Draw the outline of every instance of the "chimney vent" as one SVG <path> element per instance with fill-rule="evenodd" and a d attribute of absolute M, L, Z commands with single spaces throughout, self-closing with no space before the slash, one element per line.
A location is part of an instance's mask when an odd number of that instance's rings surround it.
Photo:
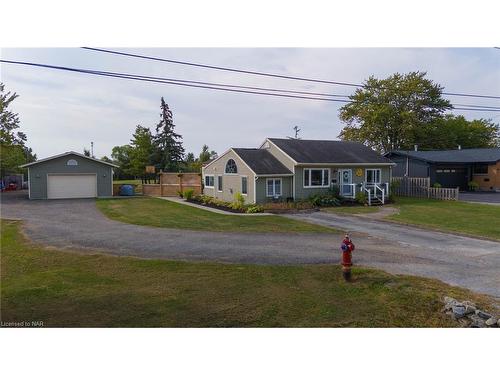
<path fill-rule="evenodd" d="M 414 151 L 418 151 L 418 146 L 416 143 L 414 146 Z"/>

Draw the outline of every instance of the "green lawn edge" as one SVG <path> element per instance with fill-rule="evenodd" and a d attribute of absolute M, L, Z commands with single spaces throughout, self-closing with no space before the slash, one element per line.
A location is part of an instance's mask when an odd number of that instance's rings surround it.
<path fill-rule="evenodd" d="M 276 266 L 205 263 L 140 259 L 136 258 L 62 251 L 37 245 L 25 239 L 21 232 L 21 222 L 3 220 L 1 224 L 1 314 L 3 322 L 26 321 L 41 321 L 45 327 L 455 327 L 456 323 L 440 312 L 444 295 L 475 301 L 484 309 L 491 311 L 491 298 L 459 288 L 452 287 L 436 280 L 407 276 L 397 276 L 369 268 L 353 267 L 353 283 L 344 283 L 339 265 Z"/>
<path fill-rule="evenodd" d="M 290 233 L 339 233 L 339 231 L 329 227 L 313 224 L 276 215 L 262 216 L 257 215 L 253 216 L 224 215 L 162 199 L 149 197 L 126 199 L 102 199 L 96 200 L 97 208 L 110 219 L 133 224 L 156 227 L 206 231 L 229 232 L 260 232 L 265 233 L 269 232 Z"/>

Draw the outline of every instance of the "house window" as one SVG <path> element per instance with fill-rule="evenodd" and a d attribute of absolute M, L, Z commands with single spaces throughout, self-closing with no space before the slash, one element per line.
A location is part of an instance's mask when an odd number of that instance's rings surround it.
<path fill-rule="evenodd" d="M 222 192 L 223 190 L 223 176 L 220 175 L 218 176 L 217 191 Z"/>
<path fill-rule="evenodd" d="M 365 182 L 368 184 L 380 184 L 381 182 L 381 170 L 379 169 L 366 169 L 366 171 Z"/>
<path fill-rule="evenodd" d="M 330 169 L 304 169 L 304 187 L 328 187 L 330 178 Z"/>
<path fill-rule="evenodd" d="M 212 175 L 206 175 L 205 178 L 205 187 L 212 188 L 214 187 L 214 176 Z"/>
<path fill-rule="evenodd" d="M 235 162 L 233 159 L 229 159 L 226 164 L 225 171 L 225 173 L 232 174 L 236 174 L 237 172 L 237 167 Z"/>
<path fill-rule="evenodd" d="M 78 166 L 78 162 L 74 159 L 70 159 L 67 161 L 67 165 L 70 166 Z"/>
<path fill-rule="evenodd" d="M 282 193 L 281 188 L 281 179 L 267 179 L 266 182 L 266 196 L 269 197 L 274 197 L 281 196 Z"/>
<path fill-rule="evenodd" d="M 479 174 L 483 175 L 488 174 L 488 164 L 475 164 L 473 168 L 473 174 Z"/>
<path fill-rule="evenodd" d="M 247 177 L 242 177 L 241 180 L 241 190 L 242 194 L 247 194 L 248 184 Z"/>

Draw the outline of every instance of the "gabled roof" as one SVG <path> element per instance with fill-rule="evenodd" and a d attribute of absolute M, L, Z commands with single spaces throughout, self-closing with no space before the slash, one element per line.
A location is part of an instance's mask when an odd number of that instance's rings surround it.
<path fill-rule="evenodd" d="M 385 155 L 389 156 L 392 154 L 418 159 L 433 163 L 495 163 L 500 160 L 500 148 L 473 148 L 469 149 L 461 149 L 430 151 L 407 151 L 399 150 L 390 152 Z"/>
<path fill-rule="evenodd" d="M 251 169 L 258 175 L 281 175 L 292 174 L 294 173 L 287 168 L 276 158 L 268 151 L 264 149 L 248 148 L 233 148 L 234 151 L 248 166 Z"/>
<path fill-rule="evenodd" d="M 18 167 L 27 167 L 41 163 L 45 162 L 62 157 L 70 155 L 73 155 L 88 159 L 95 162 L 100 163 L 111 166 L 112 167 L 118 168 L 118 166 L 98 159 L 95 159 L 73 151 L 69 151 L 64 153 L 41 159 L 31 163 L 25 164 Z"/>
<path fill-rule="evenodd" d="M 282 139 L 276 138 L 267 138 L 274 144 L 293 159 L 296 163 L 311 164 L 385 164 L 390 165 L 394 163 L 370 148 L 360 143 L 347 141 L 321 140 Z"/>

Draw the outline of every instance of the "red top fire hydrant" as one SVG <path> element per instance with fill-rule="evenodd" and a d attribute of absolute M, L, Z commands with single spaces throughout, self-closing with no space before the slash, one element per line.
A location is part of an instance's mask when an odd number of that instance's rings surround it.
<path fill-rule="evenodd" d="M 343 241 L 341 245 L 342 255 L 342 261 L 341 261 L 344 280 L 349 281 L 351 280 L 352 253 L 356 249 L 348 234 L 346 234 Z"/>

